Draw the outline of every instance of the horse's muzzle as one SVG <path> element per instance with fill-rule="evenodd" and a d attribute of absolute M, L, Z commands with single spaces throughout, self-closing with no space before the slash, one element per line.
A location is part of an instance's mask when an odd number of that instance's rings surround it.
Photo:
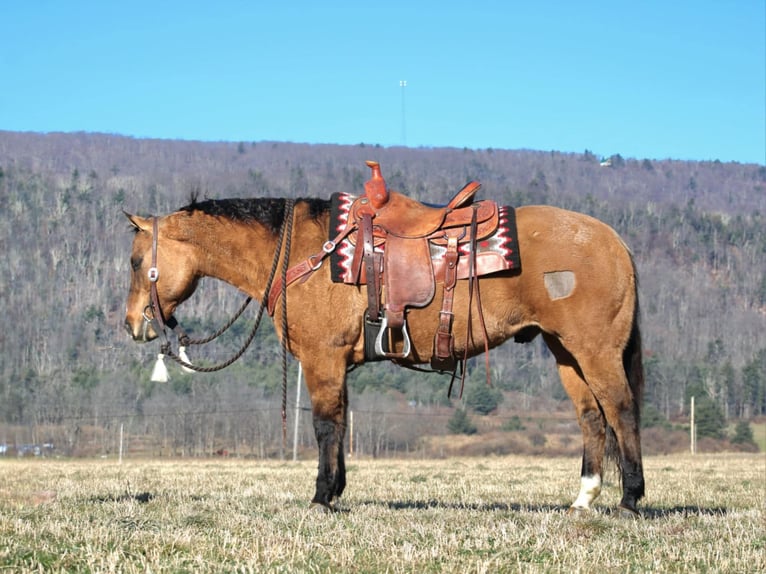
<path fill-rule="evenodd" d="M 137 342 L 147 342 L 154 339 L 158 336 L 150 322 L 146 321 L 142 321 L 139 327 L 135 328 L 131 322 L 126 319 L 125 324 L 125 329 L 133 340 Z"/>

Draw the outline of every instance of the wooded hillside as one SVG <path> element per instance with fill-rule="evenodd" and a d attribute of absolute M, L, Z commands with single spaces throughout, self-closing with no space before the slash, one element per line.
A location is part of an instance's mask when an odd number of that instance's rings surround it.
<path fill-rule="evenodd" d="M 593 154 L 497 150 L 384 148 L 374 145 L 340 146 L 258 142 L 210 143 L 137 139 L 99 134 L 37 134 L 0 132 L 0 311 L 5 327 L 0 334 L 0 443 L 41 442 L 55 439 L 60 448 L 75 452 L 86 432 L 111 437 L 115 423 L 129 422 L 132 434 L 154 437 L 171 451 L 206 452 L 219 444 L 246 443 L 254 454 L 263 454 L 281 432 L 275 389 L 280 383 L 279 348 L 272 330 L 263 330 L 242 360 L 220 374 L 187 376 L 171 368 L 171 384 L 162 387 L 148 381 L 158 344 L 136 345 L 122 330 L 132 236 L 121 210 L 145 214 L 164 213 L 185 205 L 193 191 L 210 198 L 272 196 L 328 196 L 335 191 L 361 193 L 368 175 L 364 159 L 381 161 L 389 186 L 426 202 L 444 202 L 470 178 L 483 183 L 482 195 L 512 205 L 549 204 L 588 213 L 614 226 L 633 250 L 639 268 L 649 413 L 662 419 L 685 417 L 691 395 L 702 398 L 715 416 L 750 419 L 766 413 L 766 229 L 766 167 L 752 164 L 635 160 L 613 155 L 607 168 Z M 352 403 L 378 420 L 380 428 L 369 430 L 372 449 L 403 441 L 415 444 L 418 433 L 435 432 L 421 417 L 409 417 L 396 432 L 380 418 L 401 408 L 445 409 L 447 379 L 378 365 L 363 367 L 351 375 Z M 564 397 L 552 361 L 539 341 L 526 345 L 507 344 L 491 353 L 494 383 L 506 396 L 503 413 L 523 412 Z M 208 280 L 178 314 L 183 325 L 199 335 L 210 333 L 228 319 L 244 298 L 230 287 Z M 213 352 L 199 361 L 229 354 L 255 313 Z M 483 360 L 470 365 L 469 387 L 483 385 Z M 308 427 L 300 440 L 312 444 Z M 101 449 L 114 446 L 104 437 Z"/>

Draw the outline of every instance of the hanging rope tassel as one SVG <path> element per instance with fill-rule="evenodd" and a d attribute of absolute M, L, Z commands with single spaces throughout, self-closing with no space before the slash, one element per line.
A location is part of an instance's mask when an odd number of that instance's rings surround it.
<path fill-rule="evenodd" d="M 187 348 L 184 346 L 180 346 L 178 355 L 181 361 L 190 365 L 192 364 L 185 350 Z M 181 364 L 181 368 L 184 372 L 189 373 L 195 373 L 194 369 L 191 368 L 182 363 Z"/>
<path fill-rule="evenodd" d="M 167 368 L 164 362 L 164 354 L 159 353 L 153 369 L 151 377 L 151 381 L 156 382 L 168 382 L 169 378 Z"/>

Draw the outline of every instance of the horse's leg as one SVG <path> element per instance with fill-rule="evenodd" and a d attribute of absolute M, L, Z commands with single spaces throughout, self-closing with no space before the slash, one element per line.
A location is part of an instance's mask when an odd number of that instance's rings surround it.
<path fill-rule="evenodd" d="M 581 482 L 579 494 L 570 507 L 570 512 L 589 510 L 591 503 L 600 495 L 603 475 L 603 464 L 606 430 L 606 420 L 592 392 L 588 387 L 578 367 L 571 356 L 552 335 L 544 335 L 545 341 L 556 358 L 558 370 L 564 388 L 574 405 L 583 440 L 583 450 L 581 470 Z"/>
<path fill-rule="evenodd" d="M 344 450 L 345 450 L 345 435 L 348 424 L 347 421 L 348 397 L 347 387 L 344 376 L 342 405 L 343 406 L 342 429 L 338 438 L 337 459 L 337 467 L 334 497 L 340 497 L 345 489 L 346 485 L 346 474 Z"/>
<path fill-rule="evenodd" d="M 315 412 L 312 417 L 319 451 L 319 462 L 315 493 L 312 499 L 312 503 L 320 504 L 331 509 L 333 499 L 341 495 L 346 485 L 345 466 L 343 451 L 343 436 L 345 432 L 345 425 L 324 418 Z"/>
<path fill-rule="evenodd" d="M 345 363 L 340 368 L 327 370 L 327 365 L 313 368 L 304 364 L 304 373 L 312 404 L 313 425 L 318 446 L 319 456 L 318 472 L 315 493 L 311 501 L 331 509 L 333 499 L 341 495 L 346 485 L 344 453 L 344 439 L 346 430 L 347 394 L 345 375 Z"/>
<path fill-rule="evenodd" d="M 570 511 L 589 510 L 591 504 L 599 495 L 601 491 L 603 472 L 603 464 L 606 430 L 606 421 L 592 393 L 574 366 L 559 364 L 558 369 L 564 388 L 574 403 L 583 441 L 583 450 L 581 470 L 581 481 L 579 494 L 571 506 Z"/>
<path fill-rule="evenodd" d="M 619 451 L 619 463 L 623 494 L 618 508 L 632 515 L 638 515 L 636 505 L 638 500 L 643 497 L 645 488 L 640 441 L 640 432 L 639 405 L 629 386 L 620 353 L 611 354 L 607 351 L 596 356 L 577 357 L 584 378 L 600 406 L 608 424 L 614 431 Z"/>

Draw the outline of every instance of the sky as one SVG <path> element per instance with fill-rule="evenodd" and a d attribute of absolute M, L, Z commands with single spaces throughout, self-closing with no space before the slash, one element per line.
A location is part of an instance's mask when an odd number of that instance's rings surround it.
<path fill-rule="evenodd" d="M 639 2 L 473 0 L 469 2 L 400 0 L 382 2 L 135 0 L 124 2 L 61 0 L 1 0 L 0 5 L 0 130 L 47 132 L 101 132 L 151 138 L 246 142 L 275 141 L 330 144 L 548 150 L 642 159 L 715 160 L 766 164 L 766 0 L 650 0 Z"/>

